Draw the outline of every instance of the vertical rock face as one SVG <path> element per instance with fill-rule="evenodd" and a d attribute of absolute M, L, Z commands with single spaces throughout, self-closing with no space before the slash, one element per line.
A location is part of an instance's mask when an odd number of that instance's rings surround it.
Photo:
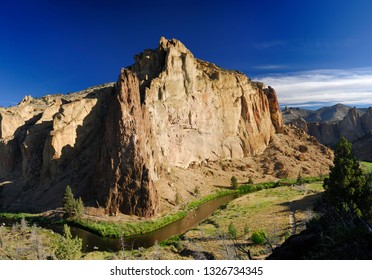
<path fill-rule="evenodd" d="M 365 132 L 366 133 L 372 131 L 372 107 L 369 107 L 366 113 L 360 118 L 361 120 L 361 127 Z"/>
<path fill-rule="evenodd" d="M 157 193 L 149 174 L 149 162 L 150 156 L 147 152 L 152 143 L 152 132 L 145 106 L 142 106 L 140 99 L 139 82 L 136 76 L 129 70 L 124 69 L 121 74 L 114 97 L 112 98 L 106 118 L 104 134 L 101 151 L 95 174 L 98 176 L 91 182 L 95 185 L 94 189 L 99 190 L 100 195 L 97 198 L 105 198 L 104 204 L 107 211 L 112 214 L 119 212 L 141 216 L 152 216 L 155 212 L 157 205 Z"/>
<path fill-rule="evenodd" d="M 135 57 L 135 64 L 123 70 L 116 85 L 111 84 L 68 95 L 47 96 L 39 100 L 26 99 L 17 107 L 0 110 L 0 176 L 4 180 L 15 178 L 13 174 L 20 174 L 14 182 L 21 187 L 4 189 L 0 209 L 14 209 L 41 210 L 61 206 L 63 193 L 68 184 L 76 196 L 81 196 L 86 204 L 104 207 L 108 213 L 114 214 L 119 212 L 148 217 L 155 214 L 159 201 L 154 182 L 161 178 L 163 171 L 173 166 L 187 168 L 191 165 L 207 160 L 236 159 L 260 154 L 266 149 L 275 133 L 283 132 L 283 123 L 275 91 L 260 84 L 250 81 L 243 73 L 221 69 L 213 64 L 196 59 L 180 41 L 161 38 L 158 48 L 154 50 L 146 50 Z"/>
<path fill-rule="evenodd" d="M 224 70 L 212 64 L 194 58 L 191 52 L 180 41 L 161 38 L 158 50 L 148 51 L 136 56 L 137 63 L 130 68 L 140 78 L 141 90 L 141 95 L 149 112 L 150 121 L 156 136 L 156 146 L 161 164 L 187 167 L 194 162 L 200 162 L 206 159 L 215 160 L 222 158 L 239 158 L 260 153 L 266 148 L 275 130 L 271 118 L 271 112 L 268 96 L 245 76 L 239 72 Z M 271 95 L 272 105 L 278 107 L 276 96 L 274 91 Z M 283 125 L 281 120 L 278 116 L 276 125 L 279 127 Z"/>
<path fill-rule="evenodd" d="M 277 133 L 281 133 L 284 131 L 283 120 L 278 101 L 277 96 L 275 90 L 271 87 L 269 86 L 266 90 L 265 88 L 265 93 L 267 97 L 269 102 L 269 106 L 270 110 L 271 120 L 275 128 Z"/>

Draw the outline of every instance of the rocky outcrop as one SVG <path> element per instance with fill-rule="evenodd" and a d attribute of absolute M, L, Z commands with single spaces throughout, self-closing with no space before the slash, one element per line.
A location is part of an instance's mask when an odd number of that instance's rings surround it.
<path fill-rule="evenodd" d="M 282 115 L 280 110 L 278 101 L 277 96 L 275 90 L 271 87 L 269 86 L 268 88 L 264 90 L 269 102 L 269 106 L 270 110 L 271 120 L 275 128 L 277 133 L 282 133 L 284 130 Z"/>
<path fill-rule="evenodd" d="M 82 197 L 86 205 L 103 207 L 109 214 L 123 213 L 149 217 L 155 214 L 159 206 L 159 200 L 156 182 L 164 179 L 173 167 L 185 169 L 202 163 L 223 160 L 237 160 L 262 154 L 267 148 L 276 134 L 285 131 L 275 91 L 251 80 L 240 72 L 221 69 L 213 64 L 196 59 L 188 49 L 178 40 L 161 38 L 158 49 L 146 50 L 135 57 L 135 64 L 123 70 L 116 84 L 108 84 L 72 94 L 47 96 L 40 99 L 25 98 L 18 106 L 0 110 L 0 163 L 2 179 L 11 181 L 14 187 L 4 187 L 0 205 L 2 209 L 37 211 L 61 206 L 63 193 L 67 185 L 71 186 L 75 195 Z"/>
<path fill-rule="evenodd" d="M 13 133 L 0 140 L 0 179 L 11 182 L 7 187 L 3 187 L 3 195 L 0 201 L 0 208 L 10 211 L 20 210 L 25 211 L 40 211 L 62 206 L 61 198 L 67 185 L 71 186 L 76 196 L 81 196 L 85 201 L 94 200 L 87 187 L 93 172 L 93 163 L 99 151 L 99 145 L 102 141 L 102 121 L 107 110 L 107 102 L 109 94 L 114 90 L 113 83 L 101 86 L 94 87 L 81 92 L 65 95 L 53 95 L 37 99 L 28 98 L 15 107 L 7 108 L 6 112 L 22 118 L 23 124 L 13 130 Z"/>
<path fill-rule="evenodd" d="M 148 109 L 157 144 L 156 145 L 159 155 L 159 159 L 163 166 L 170 165 L 186 167 L 195 162 L 200 162 L 206 159 L 215 160 L 222 158 L 239 158 L 260 153 L 267 147 L 271 137 L 275 132 L 271 117 L 268 99 L 264 91 L 258 88 L 244 75 L 240 73 L 221 69 L 214 65 L 194 58 L 190 51 L 180 42 L 176 40 L 168 40 L 161 38 L 158 50 L 148 50 L 141 54 L 136 56 L 137 63 L 130 68 L 140 79 L 141 96 Z"/>
<path fill-rule="evenodd" d="M 353 143 L 354 154 L 359 158 L 365 160 L 372 160 L 372 153 L 368 152 L 370 149 L 370 135 L 372 131 L 372 108 L 369 108 L 363 111 L 363 114 L 360 114 L 360 110 L 351 107 L 346 115 L 341 121 L 329 122 L 307 122 L 302 118 L 294 120 L 290 123 L 302 129 L 318 139 L 319 142 L 325 145 L 333 147 L 340 139 L 341 137 L 345 137 L 348 140 Z"/>
<path fill-rule="evenodd" d="M 371 143 L 372 121 L 372 108 L 355 108 L 341 104 L 337 104 L 330 107 L 324 107 L 314 111 L 297 108 L 286 108 L 283 112 L 283 118 L 285 123 L 293 125 L 305 131 L 316 138 L 322 144 L 332 147 L 339 141 L 341 137 L 344 137 L 353 143 L 353 153 L 358 159 L 363 160 L 372 161 Z"/>
<path fill-rule="evenodd" d="M 308 122 L 337 122 L 343 120 L 344 118 L 353 107 L 341 104 L 337 104 L 332 106 L 326 107 L 322 107 L 316 110 L 310 110 L 301 108 L 285 107 L 282 113 L 283 119 L 286 124 L 290 123 L 300 118 L 301 118 Z M 363 108 L 354 108 L 358 114 L 361 116 L 366 113 L 367 109 Z"/>
<path fill-rule="evenodd" d="M 99 194 L 97 198 L 105 205 L 107 212 L 114 214 L 119 212 L 148 217 L 154 214 L 158 203 L 158 199 L 149 168 L 156 155 L 151 149 L 155 149 L 152 130 L 147 108 L 141 104 L 138 78 L 129 70 L 124 69 L 121 74 L 115 94 L 111 100 L 107 114 L 105 123 L 103 140 L 101 149 L 99 159 L 95 167 L 95 175 L 92 181 L 93 189 Z"/>

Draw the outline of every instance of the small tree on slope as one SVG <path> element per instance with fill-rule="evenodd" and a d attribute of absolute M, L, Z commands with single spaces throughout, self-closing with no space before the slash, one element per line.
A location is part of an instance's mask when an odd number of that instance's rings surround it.
<path fill-rule="evenodd" d="M 73 218 L 80 219 L 84 211 L 84 205 L 82 200 L 79 196 L 79 198 L 75 200 L 71 188 L 67 185 L 65 192 L 63 202 L 63 206 L 66 213 L 66 217 L 69 218 Z"/>
<path fill-rule="evenodd" d="M 74 196 L 70 187 L 71 186 L 67 186 L 64 195 L 63 202 L 63 206 L 67 217 L 71 217 L 74 215 L 75 211 L 75 201 Z"/>

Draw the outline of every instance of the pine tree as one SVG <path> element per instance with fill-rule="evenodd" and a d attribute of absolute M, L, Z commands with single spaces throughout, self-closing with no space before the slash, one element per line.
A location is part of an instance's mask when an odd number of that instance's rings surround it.
<path fill-rule="evenodd" d="M 363 196 L 366 180 L 359 165 L 359 163 L 352 154 L 352 144 L 343 137 L 342 137 L 339 143 L 336 145 L 334 153 L 335 153 L 334 164 L 330 171 L 329 179 L 325 179 L 323 186 L 326 191 L 326 197 L 330 203 L 332 205 L 339 209 L 360 215 L 360 210 L 358 207 Z"/>
<path fill-rule="evenodd" d="M 76 202 L 75 201 L 74 196 L 70 187 L 71 186 L 67 186 L 64 194 L 63 203 L 63 207 L 66 213 L 66 216 L 69 217 L 73 217 L 75 213 Z"/>
<path fill-rule="evenodd" d="M 84 210 L 84 205 L 82 200 L 80 196 L 75 202 L 75 213 L 74 217 L 78 219 L 80 219 L 82 217 Z"/>
<path fill-rule="evenodd" d="M 238 187 L 238 182 L 236 177 L 234 176 L 232 176 L 231 179 L 231 186 L 233 189 L 237 189 Z"/>
<path fill-rule="evenodd" d="M 235 239 L 237 238 L 237 231 L 235 227 L 232 222 L 228 225 L 228 234 L 230 238 Z"/>
<path fill-rule="evenodd" d="M 297 180 L 296 181 L 297 185 L 303 185 L 304 183 L 304 179 L 302 178 L 301 171 L 298 173 Z"/>

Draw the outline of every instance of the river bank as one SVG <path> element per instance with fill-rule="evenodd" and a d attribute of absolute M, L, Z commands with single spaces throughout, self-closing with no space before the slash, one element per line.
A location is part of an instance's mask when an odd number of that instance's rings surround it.
<path fill-rule="evenodd" d="M 105 251 L 119 251 L 122 247 L 122 239 L 118 238 L 108 238 L 107 236 L 113 236 L 120 237 L 127 236 L 125 242 L 130 249 L 150 246 L 167 239 L 174 235 L 182 234 L 199 223 L 210 215 L 221 205 L 225 204 L 236 196 L 248 193 L 257 192 L 261 190 L 272 189 L 285 185 L 286 186 L 295 185 L 296 180 L 282 180 L 277 182 L 269 182 L 252 185 L 246 184 L 241 186 L 236 190 L 229 189 L 192 201 L 180 207 L 178 211 L 162 218 L 150 221 L 146 221 L 123 223 L 116 223 L 90 220 L 87 226 L 80 221 L 71 221 L 57 220 L 55 214 L 53 222 L 59 224 L 66 222 L 77 226 L 72 228 L 72 232 L 78 236 L 82 236 L 85 250 L 85 252 L 100 250 Z M 30 223 L 35 222 L 39 223 L 40 221 L 44 224 L 50 222 L 44 214 L 34 215 L 36 214 L 20 214 L 2 213 L 0 217 L 12 218 L 19 221 L 20 218 L 25 217 Z M 187 226 L 183 225 L 180 226 L 174 225 L 175 230 L 170 230 L 164 226 L 174 224 L 174 221 L 179 221 L 189 215 L 197 218 Z M 194 212 L 202 206 L 209 202 L 225 198 L 225 201 L 221 201 L 219 205 L 214 205 L 210 210 L 211 212 L 203 216 L 204 209 L 195 214 Z M 144 235 L 158 231 L 160 228 L 168 234 L 161 234 L 161 238 L 157 237 L 150 237 L 150 241 L 143 238 L 141 239 L 146 241 L 137 242 L 137 246 L 133 240 L 140 240 Z M 101 238 L 90 232 L 95 232 L 101 236 L 106 236 L 102 239 L 111 244 L 110 246 L 92 245 L 87 244 L 84 239 L 90 240 L 96 244 Z M 317 180 L 317 178 L 306 178 L 302 180 L 309 182 Z M 99 231 L 90 225 L 99 226 Z M 85 228 L 90 231 L 81 230 L 81 228 Z M 111 229 L 108 232 L 107 228 Z"/>

